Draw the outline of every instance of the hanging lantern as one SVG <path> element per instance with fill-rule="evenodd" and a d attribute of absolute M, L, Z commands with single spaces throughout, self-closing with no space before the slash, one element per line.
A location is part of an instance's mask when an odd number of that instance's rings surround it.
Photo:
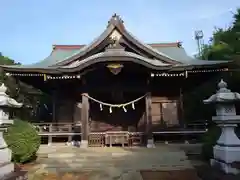
<path fill-rule="evenodd" d="M 132 109 L 134 109 L 135 111 L 135 106 L 133 101 L 132 105 Z"/>
<path fill-rule="evenodd" d="M 112 113 L 112 107 L 110 107 L 109 110 L 110 113 Z"/>
<path fill-rule="evenodd" d="M 102 112 L 103 109 L 102 104 L 100 104 L 100 109 Z"/>
<path fill-rule="evenodd" d="M 124 112 L 127 112 L 127 110 L 124 105 L 123 108 Z"/>

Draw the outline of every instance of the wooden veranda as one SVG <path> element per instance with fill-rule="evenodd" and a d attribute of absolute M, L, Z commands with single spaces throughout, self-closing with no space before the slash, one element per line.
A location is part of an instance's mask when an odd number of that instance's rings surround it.
<path fill-rule="evenodd" d="M 88 138 L 88 142 L 90 147 L 95 147 L 112 146 L 112 144 L 118 144 L 122 146 L 139 146 L 144 145 L 146 140 L 145 137 L 144 132 L 113 131 L 108 131 L 106 132 L 95 132 L 89 133 Z M 76 124 L 67 122 L 65 123 L 35 123 L 33 124 L 36 129 L 41 137 L 47 137 L 48 145 L 52 145 L 54 137 L 64 137 L 68 139 L 65 143 L 69 144 L 73 141 L 75 141 L 73 137 L 77 135 L 80 139 L 77 139 L 80 141 L 82 135 L 81 130 L 81 124 Z M 174 142 L 173 139 L 178 142 L 191 143 L 194 139 L 193 137 L 197 138 L 203 134 L 207 131 L 207 122 L 200 121 L 195 123 L 189 124 L 183 129 L 168 130 L 164 130 L 156 132 L 153 132 L 155 142 L 160 142 L 169 143 Z"/>

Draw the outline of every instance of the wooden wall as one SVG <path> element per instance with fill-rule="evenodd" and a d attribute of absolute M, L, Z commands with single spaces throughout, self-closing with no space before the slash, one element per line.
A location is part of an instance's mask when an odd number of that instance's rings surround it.
<path fill-rule="evenodd" d="M 151 111 L 153 131 L 158 131 L 165 128 L 179 126 L 181 120 L 180 105 L 180 90 L 183 84 L 183 79 L 180 77 L 163 77 L 153 78 L 149 77 L 148 69 L 136 66 L 136 64 L 126 64 L 119 75 L 113 75 L 105 66 L 96 68 L 94 71 L 90 71 L 80 80 L 82 81 L 77 80 L 69 84 L 58 86 L 61 96 L 58 96 L 58 101 L 56 109 L 56 116 L 57 122 L 77 122 L 81 121 L 81 110 L 76 104 L 81 101 L 81 93 L 84 92 L 89 93 L 90 96 L 101 101 L 113 104 L 119 104 L 131 101 L 140 97 L 149 91 L 151 92 Z M 144 131 L 146 127 L 146 114 L 145 99 L 142 99 L 140 102 L 135 104 L 135 110 L 132 109 L 131 106 L 127 107 L 128 112 L 125 112 L 121 109 L 113 108 L 111 114 L 109 111 L 109 107 L 103 107 L 103 111 L 100 110 L 99 104 L 89 100 L 89 104 L 90 108 L 89 113 L 89 121 L 90 129 L 92 132 L 97 131 L 105 131 L 109 130 L 116 131 L 120 130 L 133 131 Z"/>
<path fill-rule="evenodd" d="M 72 100 L 68 99 L 64 99 L 59 101 L 58 102 L 56 105 L 56 121 L 60 123 L 63 122 L 73 122 L 74 108 L 73 110 L 74 105 Z"/>
<path fill-rule="evenodd" d="M 180 124 L 179 103 L 179 98 L 177 97 L 171 97 L 173 98 L 165 97 L 158 97 L 154 96 L 156 97 L 152 97 L 152 102 L 151 106 L 152 111 L 151 113 L 152 117 L 152 121 L 153 131 L 157 131 L 163 128 L 167 128 L 179 126 Z"/>
<path fill-rule="evenodd" d="M 92 132 L 115 131 L 125 130 L 128 131 L 145 131 L 145 109 L 146 111 L 144 98 L 140 103 L 136 104 L 135 110 L 132 109 L 131 106 L 127 107 L 128 112 L 124 112 L 123 109 L 113 108 L 111 114 L 108 107 L 103 107 L 103 111 L 101 111 L 98 103 L 95 103 L 90 100 L 90 110 L 89 114 L 90 118 L 90 128 Z M 163 97 L 154 95 L 151 99 L 152 103 L 151 104 L 152 128 L 153 131 L 158 131 L 167 128 L 175 127 L 180 125 L 180 105 L 179 96 L 171 97 Z M 76 100 L 65 97 L 67 98 L 58 99 L 56 106 L 56 122 L 74 122 L 76 123 L 81 121 L 81 102 L 76 103 Z"/>
<path fill-rule="evenodd" d="M 138 131 L 138 127 L 139 128 L 143 129 L 144 118 L 145 106 L 145 102 L 143 98 L 142 100 L 137 103 L 135 103 L 135 109 L 132 109 L 131 105 L 130 105 L 126 107 L 127 111 L 128 112 L 124 112 L 123 108 L 112 108 L 112 112 L 110 114 L 109 109 L 109 107 L 103 106 L 103 110 L 101 112 L 100 108 L 100 104 L 90 101 L 90 128 L 92 132 L 94 132 L 101 131 L 99 132 L 108 131 Z M 104 93 L 105 95 L 100 96 L 99 95 L 97 99 L 101 99 L 103 101 L 111 103 L 116 104 L 124 102 L 128 102 L 137 98 L 141 96 L 141 95 L 136 94 L 136 97 L 128 97 L 124 96 L 122 99 L 120 98 L 118 103 L 116 99 L 115 98 L 116 102 L 111 102 L 111 99 L 115 99 L 108 93 Z M 97 97 L 95 93 L 95 96 L 94 95 L 92 96 Z"/>

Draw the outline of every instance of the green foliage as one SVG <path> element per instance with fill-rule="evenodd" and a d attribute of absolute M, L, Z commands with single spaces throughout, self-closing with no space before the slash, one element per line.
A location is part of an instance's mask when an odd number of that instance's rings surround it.
<path fill-rule="evenodd" d="M 202 149 L 202 157 L 207 160 L 211 159 L 212 157 L 213 159 L 213 148 L 219 138 L 221 133 L 221 129 L 217 126 L 216 125 L 212 125 L 208 130 L 207 133 L 205 133 L 202 140 L 203 144 Z"/>
<path fill-rule="evenodd" d="M 208 60 L 235 60 L 231 63 L 231 67 L 239 69 L 240 65 L 240 9 L 238 9 L 234 15 L 232 23 L 229 27 L 225 28 L 215 28 L 209 44 L 204 44 L 201 52 L 202 56 L 197 58 Z M 228 84 L 229 88 L 233 91 L 240 92 L 240 86 L 238 85 L 240 80 L 240 75 L 239 71 L 235 71 L 227 74 L 226 72 L 215 74 L 208 74 L 211 76 L 208 80 L 204 82 L 199 86 L 198 86 L 190 92 L 185 92 L 184 97 L 184 109 L 185 119 L 192 120 L 198 118 L 198 120 L 203 119 L 210 119 L 208 118 L 214 114 L 210 107 L 206 106 L 201 101 L 216 92 L 216 85 L 222 77 Z"/>
<path fill-rule="evenodd" d="M 7 57 L 2 55 L 2 53 L 0 53 L 0 64 L 3 65 L 18 65 L 21 63 L 17 63 L 13 60 Z"/>
<path fill-rule="evenodd" d="M 2 70 L 0 72 L 0 82 L 1 82 L 5 83 L 8 88 L 8 92 L 7 93 L 12 97 L 16 98 L 18 96 L 18 92 L 19 86 L 15 81 L 14 79 L 6 76 Z M 18 65 L 21 63 L 17 63 L 13 60 L 7 57 L 2 55 L 2 53 L 0 53 L 0 65 Z"/>
<path fill-rule="evenodd" d="M 20 163 L 23 163 L 31 161 L 32 159 L 36 157 L 36 152 L 38 151 L 41 141 L 39 136 L 33 125 L 25 121 L 19 120 L 14 120 L 14 124 L 9 127 L 7 132 L 4 133 L 4 138 L 9 147 L 12 151 L 12 161 Z"/>
<path fill-rule="evenodd" d="M 6 76 L 4 72 L 0 69 L 0 83 L 3 83 L 8 87 L 7 94 L 18 101 L 24 103 L 24 107 L 21 110 L 14 113 L 15 116 L 21 119 L 27 119 L 36 120 L 38 114 L 36 112 L 40 111 L 39 110 L 39 101 L 42 99 L 38 96 L 34 96 L 34 94 L 41 94 L 41 92 L 30 86 L 23 83 L 12 77 Z M 20 65 L 20 63 L 18 63 L 11 59 L 6 56 L 3 56 L 1 52 L 0 53 L 0 65 Z"/>
<path fill-rule="evenodd" d="M 203 102 L 204 99 L 208 98 L 208 97 L 216 92 L 217 83 L 218 83 L 220 79 L 219 76 L 215 75 L 216 76 L 209 77 L 209 79 L 199 85 L 198 85 L 191 90 L 187 91 L 185 91 L 183 95 L 184 111 L 184 116 L 186 123 L 192 123 L 192 121 L 197 120 L 197 121 L 202 120 L 210 120 L 215 111 L 214 107 L 210 105 L 205 105 Z"/>
<path fill-rule="evenodd" d="M 211 39 L 211 43 L 206 45 L 204 45 L 202 53 L 205 58 L 209 60 L 238 60 L 239 62 L 240 48 L 240 9 L 237 9 L 237 11 L 234 15 L 233 17 L 233 21 L 232 25 L 225 29 L 221 28 L 216 28 Z"/>

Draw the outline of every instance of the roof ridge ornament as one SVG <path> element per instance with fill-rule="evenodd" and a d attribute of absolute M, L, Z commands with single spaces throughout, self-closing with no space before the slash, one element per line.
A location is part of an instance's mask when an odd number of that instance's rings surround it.
<path fill-rule="evenodd" d="M 121 17 L 120 16 L 115 13 L 114 13 L 111 18 L 108 22 L 108 26 L 111 25 L 111 24 L 116 26 L 119 25 L 122 27 L 124 27 L 123 23 L 125 22 L 121 19 Z"/>

